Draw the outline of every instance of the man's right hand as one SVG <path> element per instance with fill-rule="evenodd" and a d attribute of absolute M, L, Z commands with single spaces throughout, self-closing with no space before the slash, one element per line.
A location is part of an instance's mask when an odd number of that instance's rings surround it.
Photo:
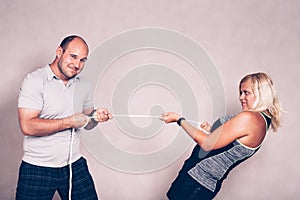
<path fill-rule="evenodd" d="M 71 127 L 76 128 L 84 128 L 90 120 L 89 117 L 84 114 L 79 112 L 80 113 L 76 113 L 71 116 L 73 121 L 73 126 Z"/>

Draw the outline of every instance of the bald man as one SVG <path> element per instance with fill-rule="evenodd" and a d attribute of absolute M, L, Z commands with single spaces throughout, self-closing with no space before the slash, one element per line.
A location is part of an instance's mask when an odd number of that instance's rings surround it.
<path fill-rule="evenodd" d="M 19 94 L 18 107 L 19 122 L 21 130 L 24 135 L 24 142 L 23 146 L 24 152 L 19 172 L 18 184 L 16 194 L 16 199 L 52 199 L 56 190 L 62 199 L 68 199 L 71 193 L 72 199 L 98 199 L 93 180 L 89 172 L 85 158 L 83 158 L 80 152 L 80 144 L 79 133 L 81 128 L 90 129 L 94 128 L 99 122 L 105 122 L 112 118 L 111 114 L 106 108 L 94 109 L 93 99 L 88 81 L 79 75 L 85 65 L 89 51 L 88 46 L 84 39 L 75 35 L 65 37 L 56 50 L 56 56 L 53 62 L 28 74 L 23 81 Z M 70 168 L 72 171 L 72 184 L 69 184 L 70 178 Z"/>

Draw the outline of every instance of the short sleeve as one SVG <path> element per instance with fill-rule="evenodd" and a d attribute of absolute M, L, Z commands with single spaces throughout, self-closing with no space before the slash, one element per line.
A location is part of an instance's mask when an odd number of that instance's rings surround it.
<path fill-rule="evenodd" d="M 35 109 L 42 110 L 43 106 L 43 78 L 40 72 L 36 71 L 27 75 L 23 81 L 20 90 L 19 89 L 18 107 L 32 108 Z"/>
<path fill-rule="evenodd" d="M 89 108 L 94 106 L 93 97 L 93 93 L 92 93 L 89 81 L 87 81 L 84 77 L 80 77 L 76 82 L 76 87 L 74 93 L 74 98 L 73 103 L 75 112 L 82 112 L 84 109 Z"/>
<path fill-rule="evenodd" d="M 84 102 L 83 108 L 87 108 L 95 106 L 94 105 L 93 96 L 93 92 L 91 90 L 90 84 L 88 84 L 88 88 L 86 98 Z"/>

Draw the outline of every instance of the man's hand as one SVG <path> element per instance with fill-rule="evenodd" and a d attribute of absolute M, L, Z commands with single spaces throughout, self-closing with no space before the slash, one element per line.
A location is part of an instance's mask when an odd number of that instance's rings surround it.
<path fill-rule="evenodd" d="M 105 108 L 98 108 L 93 114 L 93 116 L 92 116 L 95 121 L 100 122 L 105 122 L 111 119 L 112 119 L 112 114 Z"/>
<path fill-rule="evenodd" d="M 83 128 L 87 125 L 90 120 L 85 114 L 81 113 L 76 113 L 72 115 L 73 125 L 72 127 L 75 128 Z"/>

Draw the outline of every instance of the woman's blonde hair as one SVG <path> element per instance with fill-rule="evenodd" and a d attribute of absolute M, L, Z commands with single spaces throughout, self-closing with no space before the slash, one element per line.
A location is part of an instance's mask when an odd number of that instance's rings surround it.
<path fill-rule="evenodd" d="M 259 72 L 260 73 L 255 73 L 246 75 L 240 82 L 240 89 L 242 83 L 248 80 L 250 80 L 252 84 L 251 85 L 253 91 L 255 96 L 255 100 L 252 106 L 251 110 L 260 112 L 264 111 L 268 111 L 267 115 L 268 114 L 271 115 L 271 127 L 275 133 L 280 125 L 280 117 L 282 113 L 282 108 L 278 99 L 277 93 L 272 81 L 270 77 L 265 73 Z"/>

